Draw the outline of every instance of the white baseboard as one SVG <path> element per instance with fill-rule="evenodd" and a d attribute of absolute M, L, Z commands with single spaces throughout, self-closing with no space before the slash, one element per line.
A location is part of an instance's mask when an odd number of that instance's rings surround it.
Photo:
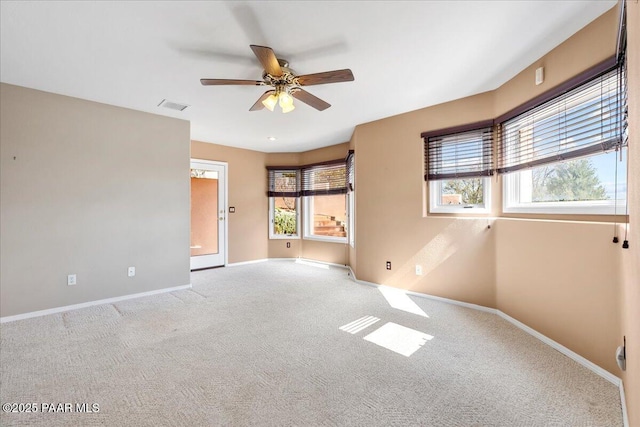
<path fill-rule="evenodd" d="M 267 258 L 263 258 L 265 259 L 260 259 L 247 261 L 232 263 L 227 264 L 226 267 L 232 267 L 244 265 L 259 263 L 266 262 L 270 260 Z"/>
<path fill-rule="evenodd" d="M 353 271 L 349 265 L 348 267 L 350 275 L 355 282 L 361 284 L 370 286 L 375 287 L 380 287 L 381 285 L 375 283 L 362 280 L 358 279 Z"/>
<path fill-rule="evenodd" d="M 628 413 L 627 412 L 626 400 L 623 381 L 621 379 L 619 386 L 620 395 L 622 411 L 623 419 L 623 423 L 624 427 L 629 427 Z"/>
<path fill-rule="evenodd" d="M 623 407 L 623 415 L 626 415 L 626 407 L 624 401 L 624 392 L 621 379 L 576 353 L 519 321 L 497 309 L 469 303 L 462 302 L 450 299 L 412 291 L 405 291 L 406 294 L 412 295 L 417 297 L 435 300 L 450 304 L 490 313 L 497 315 L 550 346 L 613 384 L 620 387 L 622 405 Z M 350 267 L 348 267 L 353 280 L 358 283 L 376 287 L 380 287 L 382 285 L 357 279 L 356 275 Z"/>
<path fill-rule="evenodd" d="M 226 267 L 232 267 L 251 264 L 266 262 L 271 261 L 297 261 L 306 262 L 312 264 L 319 264 L 331 266 L 340 268 L 345 269 L 350 269 L 350 267 L 346 265 L 322 261 L 311 259 L 296 257 L 290 257 L 288 258 L 266 258 L 247 261 L 232 263 L 227 264 Z"/>
<path fill-rule="evenodd" d="M 548 345 L 600 376 L 618 387 L 621 383 L 621 379 L 607 371 L 590 361 L 537 331 L 508 315 L 498 310 L 497 313 L 500 317 L 504 319 Z"/>
<path fill-rule="evenodd" d="M 350 268 L 346 265 L 327 262 L 310 259 L 302 258 L 298 258 L 297 257 L 296 262 L 311 264 L 317 264 L 335 267 L 345 269 Z"/>
<path fill-rule="evenodd" d="M 468 303 L 451 299 L 425 294 L 412 291 L 406 291 L 406 293 L 415 296 L 423 298 L 428 299 L 444 302 L 450 304 L 464 307 L 476 310 L 490 313 L 497 314 L 497 310 L 493 308 L 488 307 L 470 303 Z"/>
<path fill-rule="evenodd" d="M 414 291 L 404 290 L 405 293 L 417 297 L 439 301 L 472 309 L 496 314 L 497 310 L 495 309 L 479 305 L 459 301 L 442 297 L 416 292 Z M 353 279 L 358 283 L 376 287 L 385 286 L 382 285 L 357 279 L 356 275 L 353 271 L 349 266 L 348 268 Z"/>
<path fill-rule="evenodd" d="M 99 305 L 106 304 L 142 297 L 181 290 L 192 288 L 192 284 L 191 284 L 174 287 L 127 295 L 98 300 L 82 303 L 48 309 L 31 312 L 10 316 L 0 317 L 0 323 L 4 323 L 31 318 L 64 312 Z"/>

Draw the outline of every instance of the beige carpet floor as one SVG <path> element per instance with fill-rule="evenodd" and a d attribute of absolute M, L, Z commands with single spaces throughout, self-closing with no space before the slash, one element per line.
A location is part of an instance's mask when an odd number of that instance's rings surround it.
<path fill-rule="evenodd" d="M 0 325 L 0 401 L 4 403 L 35 403 L 37 408 L 64 412 L 0 413 L 0 425 L 9 426 L 379 426 L 622 426 L 618 388 L 493 314 L 411 296 L 393 305 L 409 307 L 409 311 L 393 308 L 379 288 L 353 283 L 344 269 L 325 269 L 282 260 L 191 273 L 193 289 L 157 295 L 8 323 Z M 73 404 L 73 412 L 66 412 L 58 404 Z M 83 413 L 74 405 L 86 403 Z"/>

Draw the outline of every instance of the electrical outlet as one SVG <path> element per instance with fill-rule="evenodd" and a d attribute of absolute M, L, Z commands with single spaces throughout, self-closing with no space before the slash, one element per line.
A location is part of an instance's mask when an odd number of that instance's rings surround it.
<path fill-rule="evenodd" d="M 291 243 L 289 242 L 287 242 L 286 245 L 287 248 L 290 248 L 291 247 Z"/>
<path fill-rule="evenodd" d="M 392 262 L 388 261 L 386 263 L 386 268 L 387 270 L 391 270 L 391 263 Z"/>
<path fill-rule="evenodd" d="M 70 274 L 69 276 L 68 274 L 67 282 L 68 286 L 76 285 L 77 281 L 76 274 Z"/>
<path fill-rule="evenodd" d="M 134 277 L 136 273 L 135 271 L 135 267 L 129 267 L 128 270 L 128 277 Z"/>
<path fill-rule="evenodd" d="M 420 265 L 416 265 L 415 268 L 415 274 L 419 276 L 423 274 L 422 266 Z"/>

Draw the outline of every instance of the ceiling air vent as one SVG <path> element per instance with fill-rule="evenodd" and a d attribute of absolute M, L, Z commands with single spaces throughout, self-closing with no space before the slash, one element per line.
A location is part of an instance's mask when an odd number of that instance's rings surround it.
<path fill-rule="evenodd" d="M 164 99 L 158 104 L 159 107 L 163 107 L 179 111 L 184 111 L 185 109 L 189 107 L 189 105 L 177 103 Z"/>

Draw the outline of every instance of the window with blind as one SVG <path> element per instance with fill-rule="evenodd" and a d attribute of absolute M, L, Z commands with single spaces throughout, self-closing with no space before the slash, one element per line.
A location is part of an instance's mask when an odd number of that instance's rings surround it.
<path fill-rule="evenodd" d="M 623 66 L 592 78 L 576 87 L 542 104 L 501 123 L 501 143 L 498 150 L 498 173 L 504 174 L 503 204 L 505 212 L 603 214 L 624 214 L 626 202 L 626 186 L 618 184 L 626 182 L 626 146 L 627 142 L 626 119 L 626 80 Z"/>
<path fill-rule="evenodd" d="M 300 206 L 301 184 L 301 174 L 299 168 L 268 167 L 268 186 L 269 206 L 269 238 L 297 238 L 300 234 Z"/>
<path fill-rule="evenodd" d="M 268 183 L 270 238 L 298 238 L 302 227 L 305 238 L 338 242 L 346 242 L 346 237 L 350 228 L 347 216 L 347 193 L 352 193 L 354 188 L 353 154 L 351 151 L 346 159 L 337 160 L 298 167 L 282 167 L 272 166 L 268 167 Z M 304 218 L 300 220 L 300 211 L 301 198 L 304 204 Z"/>
<path fill-rule="evenodd" d="M 302 167 L 302 194 L 304 198 L 304 238 L 340 242 L 346 242 L 347 230 L 347 213 L 346 196 L 348 189 L 348 177 L 346 161 L 343 159 Z"/>
<path fill-rule="evenodd" d="M 433 213 L 444 212 L 464 212 L 463 209 L 479 213 L 488 211 L 490 182 L 488 177 L 494 173 L 493 162 L 493 132 L 492 121 L 488 121 L 444 130 L 423 133 L 425 153 L 425 179 L 429 181 L 429 188 L 430 198 L 429 211 Z"/>

